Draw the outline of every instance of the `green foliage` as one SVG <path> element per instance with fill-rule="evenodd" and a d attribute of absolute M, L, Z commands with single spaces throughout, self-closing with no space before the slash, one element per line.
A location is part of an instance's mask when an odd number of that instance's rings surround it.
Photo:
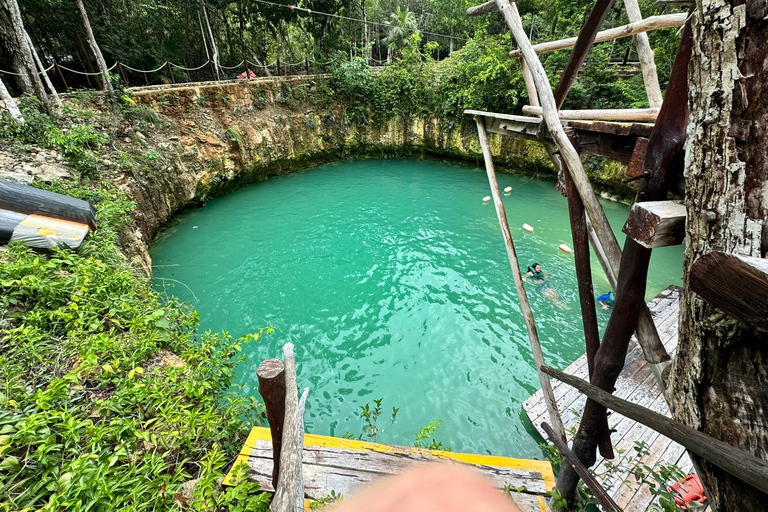
<path fill-rule="evenodd" d="M 383 399 L 375 399 L 373 409 L 368 402 L 361 407 L 360 418 L 364 420 L 363 433 L 359 438 L 362 439 L 363 434 L 372 440 L 370 441 L 375 442 L 379 434 L 383 434 L 387 430 L 395 423 L 397 414 L 400 409 L 393 407 L 389 426 L 385 428 L 382 428 L 377 425 L 378 419 L 382 412 L 382 408 L 381 406 Z"/>
<path fill-rule="evenodd" d="M 330 494 L 311 502 L 310 506 L 310 510 L 318 510 L 326 507 L 327 505 L 337 503 L 343 500 L 343 494 L 336 494 L 335 490 L 331 490 Z"/>
<path fill-rule="evenodd" d="M 418 448 L 424 448 L 434 450 L 451 451 L 450 447 L 446 446 L 434 439 L 434 435 L 437 429 L 441 427 L 443 423 L 441 419 L 435 419 L 419 431 L 416 435 L 416 441 L 413 445 Z"/>
<path fill-rule="evenodd" d="M 100 159 L 94 151 L 101 145 L 107 142 L 108 138 L 104 133 L 98 132 L 92 125 L 72 125 L 67 128 L 50 127 L 46 135 L 50 144 L 60 150 L 65 157 L 65 161 L 79 172 L 81 176 L 89 178 L 96 177 Z"/>
<path fill-rule="evenodd" d="M 199 483 L 187 505 L 196 510 L 265 510 L 269 496 L 256 494 L 257 485 L 245 483 L 221 493 L 217 481 L 251 425 L 262 423 L 263 407 L 254 400 L 232 392 L 236 365 L 243 360 L 242 345 L 255 342 L 264 331 L 235 340 L 225 333 L 196 335 L 197 313 L 172 299 L 165 304 L 147 281 L 134 275 L 114 245 L 133 205 L 121 194 L 112 190 L 80 186 L 68 189 L 60 183 L 45 188 L 87 199 L 97 206 L 99 227 L 78 254 L 66 249 L 54 249 L 48 254 L 37 253 L 22 244 L 11 244 L 0 259 L 0 510 L 168 510 L 180 504 L 175 495 L 183 482 L 196 477 Z"/>

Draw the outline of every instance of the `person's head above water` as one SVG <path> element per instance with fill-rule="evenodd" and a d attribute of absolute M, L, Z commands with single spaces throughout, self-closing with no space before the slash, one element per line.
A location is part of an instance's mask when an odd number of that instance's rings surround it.
<path fill-rule="evenodd" d="M 533 273 L 537 273 L 541 272 L 541 265 L 537 263 L 534 263 L 528 267 L 529 271 L 530 271 Z"/>

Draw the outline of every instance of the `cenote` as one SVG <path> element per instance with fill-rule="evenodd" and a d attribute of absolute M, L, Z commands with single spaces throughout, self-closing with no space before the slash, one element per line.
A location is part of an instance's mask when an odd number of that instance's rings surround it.
<path fill-rule="evenodd" d="M 483 169 L 434 161 L 372 159 L 333 163 L 248 186 L 197 209 L 182 212 L 151 248 L 156 289 L 192 303 L 201 315 L 201 329 L 226 330 L 236 337 L 272 324 L 277 332 L 247 347 L 249 361 L 239 367 L 239 382 L 247 382 L 246 392 L 256 394 L 255 371 L 260 360 L 279 356 L 281 346 L 288 340 L 296 344 L 300 385 L 311 387 L 305 423 L 309 432 L 338 436 L 361 433 L 360 406 L 382 397 L 385 411 L 378 424 L 386 428 L 392 407 L 400 408 L 396 423 L 377 439 L 384 443 L 412 445 L 417 431 L 436 418 L 444 421 L 435 438 L 457 451 L 541 459 L 538 436 L 520 406 L 539 386 L 494 208 L 481 200 L 490 191 Z M 528 288 L 547 362 L 562 369 L 585 352 L 572 256 L 557 249 L 560 243 L 571 245 L 566 203 L 551 182 L 502 173 L 499 186 L 514 188 L 504 201 L 521 262 L 540 262 L 569 311 L 556 306 L 532 287 Z M 648 300 L 670 284 L 680 284 L 682 246 L 654 251 L 648 282 Z M 604 207 L 621 243 L 625 237 L 619 232 L 629 210 L 626 205 L 604 200 Z M 608 283 L 596 261 L 592 261 L 596 294 L 608 291 Z M 602 330 L 609 313 L 598 310 Z M 533 225 L 535 233 L 523 231 L 522 223 Z"/>

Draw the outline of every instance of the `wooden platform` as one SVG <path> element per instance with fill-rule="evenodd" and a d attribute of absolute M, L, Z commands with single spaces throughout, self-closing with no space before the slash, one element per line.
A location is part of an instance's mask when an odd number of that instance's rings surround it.
<path fill-rule="evenodd" d="M 512 498 L 526 512 L 549 512 L 545 494 L 554 488 L 555 480 L 550 463 L 542 461 L 449 452 L 380 444 L 311 434 L 306 434 L 304 439 L 303 468 L 306 496 L 312 500 L 327 497 L 333 490 L 337 494 L 346 495 L 381 476 L 397 473 L 412 465 L 436 460 L 449 460 L 470 465 L 489 479 L 501 490 L 509 485 L 518 489 L 525 488 L 520 492 L 512 491 Z M 263 490 L 274 491 L 271 483 L 272 463 L 272 446 L 269 428 L 254 427 L 230 472 L 224 481 L 225 485 L 231 485 L 236 478 L 233 473 L 240 463 L 246 463 L 252 470 L 248 477 L 259 482 Z"/>
<path fill-rule="evenodd" d="M 625 512 L 645 512 L 653 502 L 649 486 L 638 486 L 630 472 L 637 459 L 634 442 L 646 442 L 651 454 L 640 459 L 640 463 L 652 466 L 660 461 L 675 464 L 688 474 L 692 471 L 692 465 L 683 447 L 650 429 L 613 411 L 609 416 L 609 426 L 616 430 L 611 437 L 616 453 L 616 458 L 609 462 L 599 458 L 595 472 L 610 495 Z M 642 354 L 641 349 L 634 337 L 630 343 L 624 368 L 616 384 L 615 395 L 669 416 L 669 409 Z M 651 301 L 648 305 L 664 346 L 672 356 L 675 352 L 678 336 L 679 287 L 670 286 Z M 566 429 L 572 435 L 578 427 L 578 422 L 587 399 L 576 390 L 558 381 L 553 381 L 554 394 Z M 541 389 L 524 402 L 523 407 L 532 422 L 546 439 L 540 425 L 544 421 L 549 421 Z M 565 372 L 585 379 L 589 378 L 585 355 L 566 368 Z M 623 467 L 607 477 L 607 463 Z M 635 460 L 629 461 L 632 456 Z"/>

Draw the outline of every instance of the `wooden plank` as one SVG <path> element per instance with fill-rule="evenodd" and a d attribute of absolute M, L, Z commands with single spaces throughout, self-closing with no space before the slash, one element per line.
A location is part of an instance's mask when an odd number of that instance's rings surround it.
<path fill-rule="evenodd" d="M 682 244 L 685 236 L 686 208 L 681 201 L 648 201 L 640 203 L 634 203 L 622 231 L 642 246 L 651 249 Z"/>
<path fill-rule="evenodd" d="M 598 32 L 593 43 L 598 43 L 635 35 L 636 34 L 662 28 L 675 28 L 683 26 L 687 18 L 687 13 L 676 13 L 676 14 L 653 16 L 643 19 L 641 22 L 629 24 Z M 573 48 L 578 38 L 574 37 L 565 39 L 542 43 L 533 45 L 533 49 L 537 54 L 559 50 Z M 509 53 L 510 57 L 518 58 L 522 57 L 522 50 L 514 50 Z"/>
<path fill-rule="evenodd" d="M 631 135 L 645 138 L 649 137 L 653 128 L 653 124 L 648 123 L 628 122 L 588 121 L 568 120 L 562 122 L 567 126 L 571 127 L 577 130 L 577 134 L 581 131 L 596 132 L 615 135 Z"/>
<path fill-rule="evenodd" d="M 542 119 L 539 117 L 523 116 L 491 112 L 468 109 L 463 112 L 467 115 L 478 116 L 489 118 L 499 119 L 539 126 Z"/>
<path fill-rule="evenodd" d="M 681 444 L 694 453 L 739 479 L 763 492 L 768 492 L 768 461 L 759 458 L 747 452 L 677 421 L 673 420 L 655 412 L 615 397 L 590 383 L 570 376 L 551 367 L 543 367 L 542 370 L 549 375 L 578 388 L 592 400 L 648 426 Z"/>
<path fill-rule="evenodd" d="M 561 119 L 576 120 L 622 121 L 655 121 L 659 112 L 659 108 L 643 108 L 641 109 L 593 109 L 571 110 L 559 110 L 558 114 Z M 541 116 L 543 112 L 542 107 L 539 107 L 526 105 L 522 107 L 522 112 L 533 115 Z"/>
<path fill-rule="evenodd" d="M 548 511 L 543 496 L 554 488 L 555 481 L 551 466 L 548 462 L 504 457 L 457 453 L 379 444 L 362 441 L 307 434 L 304 439 L 303 469 L 306 494 L 313 499 L 327 496 L 332 491 L 346 495 L 379 477 L 400 472 L 414 464 L 437 460 L 448 460 L 470 465 L 493 482 L 497 488 L 502 489 L 508 485 L 525 488 L 524 492 L 513 492 L 513 498 L 525 511 Z M 233 476 L 234 468 L 241 463 L 247 464 L 252 470 L 247 476 L 259 482 L 263 489 L 271 491 L 272 446 L 269 428 L 254 427 L 238 457 L 232 470 L 225 480 L 225 485 L 233 485 L 236 480 Z"/>
<path fill-rule="evenodd" d="M 705 300 L 730 316 L 762 330 L 768 330 L 768 260 L 718 252 L 710 252 L 700 257 L 692 266 L 689 275 L 690 288 Z"/>

